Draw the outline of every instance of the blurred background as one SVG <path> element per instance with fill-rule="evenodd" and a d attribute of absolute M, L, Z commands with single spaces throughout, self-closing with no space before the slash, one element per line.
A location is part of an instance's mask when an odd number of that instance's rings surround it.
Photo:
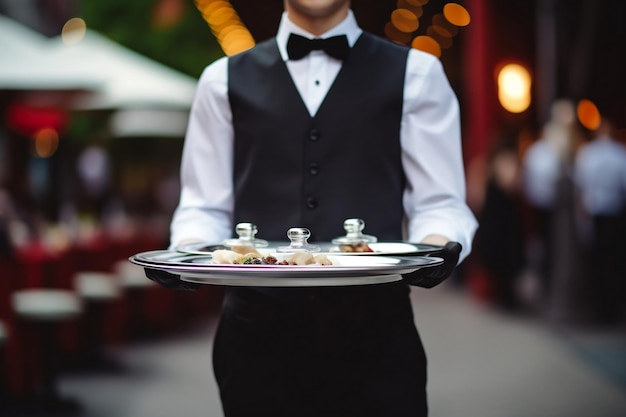
<path fill-rule="evenodd" d="M 179 164 L 188 114 L 199 74 L 214 59 L 242 51 L 275 34 L 283 0 L 0 0 L 0 415 L 166 416 L 221 415 L 211 371 L 211 339 L 221 300 L 221 288 L 206 286 L 193 293 L 176 293 L 153 285 L 125 259 L 135 253 L 167 247 L 170 217 L 178 201 Z M 432 416 L 626 416 L 626 349 L 624 237 L 626 230 L 626 159 L 621 159 L 626 138 L 626 3 L 620 0 L 466 0 L 455 3 L 441 0 L 353 0 L 353 11 L 365 30 L 438 56 L 460 101 L 469 204 L 481 223 L 472 254 L 449 281 L 432 291 L 414 289 L 416 319 L 430 355 Z M 614 147 L 584 170 L 580 158 L 589 144 L 609 138 Z M 600 208 L 589 192 L 609 189 L 600 199 L 611 208 Z"/>

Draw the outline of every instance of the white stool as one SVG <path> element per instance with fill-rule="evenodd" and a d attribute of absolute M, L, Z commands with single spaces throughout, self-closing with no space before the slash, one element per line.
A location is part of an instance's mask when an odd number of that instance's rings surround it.
<path fill-rule="evenodd" d="M 117 274 L 120 284 L 123 288 L 127 309 L 127 316 L 124 324 L 124 328 L 125 337 L 129 339 L 140 339 L 144 337 L 148 337 L 157 332 L 157 329 L 151 326 L 150 316 L 146 311 L 149 298 L 148 293 L 158 285 L 154 282 L 146 277 L 143 267 L 132 263 L 126 259 L 123 259 L 113 264 L 113 271 Z"/>
<path fill-rule="evenodd" d="M 116 274 L 106 272 L 94 271 L 80 271 L 75 274 L 74 281 L 75 288 L 80 297 L 87 301 L 110 301 L 120 297 L 121 293 L 121 288 L 119 280 Z"/>
<path fill-rule="evenodd" d="M 144 271 L 144 268 L 129 261 L 124 259 L 116 262 L 113 267 L 113 270 L 118 277 L 121 286 L 126 289 L 132 288 L 143 289 L 157 285 L 155 282 L 147 278 Z"/>
<path fill-rule="evenodd" d="M 82 312 L 82 304 L 80 299 L 74 292 L 67 290 L 43 288 L 28 289 L 18 290 L 12 294 L 12 306 L 14 311 L 19 318 L 28 320 L 47 321 L 55 322 L 75 318 Z"/>
<path fill-rule="evenodd" d="M 102 349 L 105 344 L 105 337 L 107 313 L 115 301 L 119 300 L 122 294 L 119 278 L 113 273 L 98 271 L 79 271 L 74 276 L 74 286 L 85 306 L 85 315 L 80 329 L 82 349 L 82 363 L 78 365 L 82 367 L 104 369 L 115 365 L 103 355 Z"/>

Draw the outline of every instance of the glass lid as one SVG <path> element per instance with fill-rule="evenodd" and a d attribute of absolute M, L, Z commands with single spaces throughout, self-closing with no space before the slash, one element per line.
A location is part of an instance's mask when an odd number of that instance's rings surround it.
<path fill-rule="evenodd" d="M 375 236 L 367 235 L 362 233 L 365 227 L 365 223 L 364 220 L 356 218 L 345 219 L 343 226 L 346 232 L 345 236 L 335 238 L 331 242 L 337 245 L 354 245 L 366 243 L 372 243 L 377 242 L 377 238 Z"/>
<path fill-rule="evenodd" d="M 321 248 L 320 246 L 308 243 L 308 239 L 311 234 L 310 230 L 306 228 L 297 227 L 288 229 L 287 235 L 290 241 L 291 242 L 289 246 L 280 246 L 277 248 L 277 252 L 287 253 L 294 252 L 320 252 Z"/>
<path fill-rule="evenodd" d="M 257 226 L 252 223 L 237 223 L 235 231 L 239 238 L 228 239 L 223 242 L 224 245 L 228 247 L 267 247 L 269 243 L 265 240 L 256 238 L 255 236 L 258 231 Z"/>

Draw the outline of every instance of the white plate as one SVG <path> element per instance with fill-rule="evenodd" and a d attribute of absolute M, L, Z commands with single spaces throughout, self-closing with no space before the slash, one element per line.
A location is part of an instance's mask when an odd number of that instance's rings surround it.
<path fill-rule="evenodd" d="M 340 252 L 339 246 L 328 243 L 320 243 L 322 251 L 333 255 L 344 256 L 387 256 L 391 255 L 412 256 L 424 256 L 441 250 L 441 246 L 403 242 L 378 242 L 369 244 L 370 248 L 375 252 Z M 199 242 L 179 246 L 174 249 L 180 253 L 196 255 L 210 255 L 214 250 L 221 249 L 228 249 L 224 246 Z M 262 253 L 268 253 L 275 252 L 277 247 L 289 245 L 285 242 L 270 242 L 269 247 L 259 248 L 257 250 Z"/>
<path fill-rule="evenodd" d="M 425 255 L 439 250 L 442 248 L 434 245 L 417 244 L 402 242 L 377 242 L 367 244 L 374 252 L 340 252 L 339 245 L 334 245 L 324 249 L 326 250 L 334 255 L 341 255 L 376 256 L 401 255 L 403 256 L 414 255 Z"/>
<path fill-rule="evenodd" d="M 220 245 L 210 244 L 203 242 L 196 242 L 194 243 L 184 244 L 176 247 L 174 250 L 181 253 L 187 254 L 202 255 L 206 255 L 211 254 L 214 250 L 223 249 L 227 249 L 224 245 Z"/>

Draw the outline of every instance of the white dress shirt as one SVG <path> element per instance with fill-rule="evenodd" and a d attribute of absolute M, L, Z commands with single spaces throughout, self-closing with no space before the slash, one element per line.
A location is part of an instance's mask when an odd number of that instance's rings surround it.
<path fill-rule="evenodd" d="M 529 148 L 523 161 L 523 183 L 525 195 L 533 206 L 541 209 L 550 210 L 555 206 L 557 182 L 564 168 L 562 158 L 558 151 L 551 143 L 544 139 L 540 139 L 532 144 Z"/>
<path fill-rule="evenodd" d="M 439 60 L 426 53 L 411 48 L 409 54 L 405 81 L 401 127 L 402 160 L 407 179 L 403 202 L 407 220 L 407 241 L 419 242 L 428 235 L 441 235 L 462 244 L 461 260 L 470 253 L 472 240 L 477 227 L 476 219 L 465 202 L 465 180 L 461 145 L 458 101 L 450 86 Z M 190 116 L 181 163 L 181 197 L 171 224 L 171 249 L 183 241 L 197 240 L 209 243 L 220 243 L 233 234 L 233 148 L 234 136 L 227 87 L 227 57 L 223 57 L 207 67 L 201 76 Z M 289 61 L 286 50 L 287 39 L 291 32 L 310 38 L 315 37 L 292 23 L 285 12 L 282 17 L 276 37 L 279 50 L 299 92 L 311 115 L 315 114 L 341 67 L 341 62 L 320 51 L 314 51 L 299 61 Z M 345 34 L 351 47 L 362 33 L 351 11 L 345 20 L 319 38 Z M 285 225 L 287 229 L 298 225 Z"/>
<path fill-rule="evenodd" d="M 595 215 L 613 216 L 620 215 L 626 206 L 626 147 L 608 137 L 599 137 L 582 147 L 577 154 L 574 176 L 575 182 L 581 194 L 581 203 L 588 214 Z"/>

